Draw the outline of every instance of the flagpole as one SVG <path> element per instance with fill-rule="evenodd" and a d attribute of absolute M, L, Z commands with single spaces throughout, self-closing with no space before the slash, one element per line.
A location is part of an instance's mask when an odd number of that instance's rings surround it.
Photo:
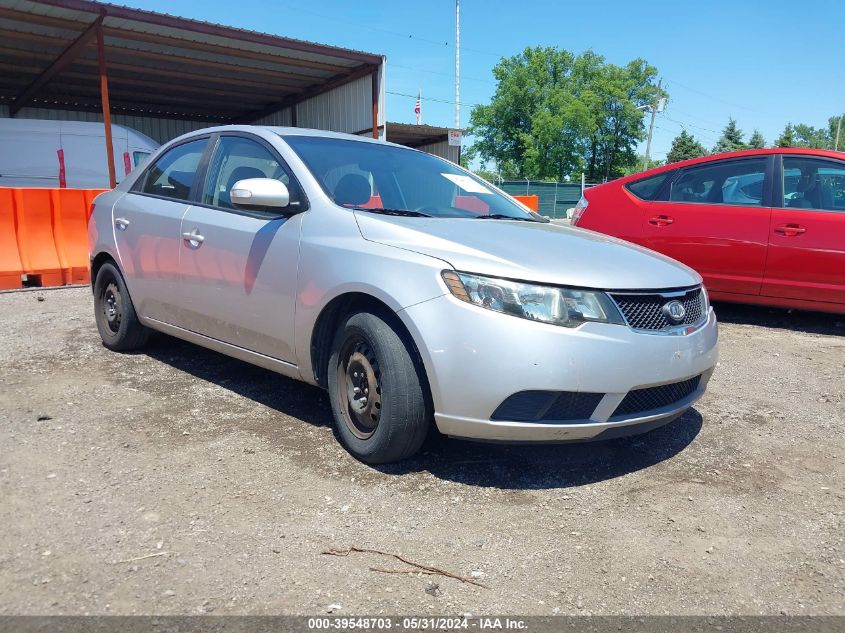
<path fill-rule="evenodd" d="M 456 0 L 456 27 L 455 50 L 455 128 L 460 130 L 460 42 L 460 0 Z"/>

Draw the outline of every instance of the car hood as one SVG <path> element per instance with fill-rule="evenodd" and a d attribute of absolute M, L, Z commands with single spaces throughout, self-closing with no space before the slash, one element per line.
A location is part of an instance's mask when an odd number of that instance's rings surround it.
<path fill-rule="evenodd" d="M 551 223 L 465 218 L 420 218 L 388 216 L 356 211 L 356 217 L 363 237 L 368 240 L 438 258 L 460 271 L 507 278 L 553 284 L 602 289 L 658 289 L 685 287 L 701 283 L 701 277 L 693 270 L 665 256 L 621 240 L 587 230 Z"/>

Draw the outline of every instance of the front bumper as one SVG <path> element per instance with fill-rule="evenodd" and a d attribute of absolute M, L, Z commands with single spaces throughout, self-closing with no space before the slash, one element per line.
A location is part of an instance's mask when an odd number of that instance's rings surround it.
<path fill-rule="evenodd" d="M 560 442 L 600 439 L 646 431 L 676 419 L 702 396 L 718 359 L 718 325 L 711 307 L 705 324 L 688 335 L 666 335 L 637 332 L 626 326 L 588 323 L 573 329 L 533 322 L 470 305 L 447 295 L 409 307 L 399 313 L 416 340 L 427 371 L 439 431 L 447 435 L 484 440 L 514 442 Z M 489 419 L 498 406 L 511 394 L 534 390 L 604 393 L 589 420 L 528 422 Z M 697 388 L 684 398 L 666 406 L 626 416 L 612 415 L 629 391 L 683 381 L 701 375 Z"/>

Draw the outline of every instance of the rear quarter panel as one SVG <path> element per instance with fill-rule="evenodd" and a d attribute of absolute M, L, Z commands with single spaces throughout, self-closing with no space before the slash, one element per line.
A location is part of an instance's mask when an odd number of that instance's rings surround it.
<path fill-rule="evenodd" d="M 621 183 L 613 182 L 587 189 L 584 194 L 589 204 L 577 226 L 583 228 L 614 236 L 633 243 L 644 244 L 643 225 L 642 219 L 647 203 L 638 199 L 625 189 Z"/>
<path fill-rule="evenodd" d="M 112 216 L 112 210 L 117 201 L 124 195 L 122 191 L 112 190 L 100 194 L 93 200 L 94 209 L 88 221 L 88 235 L 89 257 L 93 259 L 97 255 L 101 253 L 108 253 L 115 261 L 119 261 L 119 256 L 115 244 Z M 95 280 L 91 278 L 92 285 Z"/>

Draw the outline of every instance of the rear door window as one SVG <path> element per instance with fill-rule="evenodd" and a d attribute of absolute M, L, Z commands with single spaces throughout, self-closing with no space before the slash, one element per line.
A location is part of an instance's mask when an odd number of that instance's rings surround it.
<path fill-rule="evenodd" d="M 785 156 L 783 160 L 783 207 L 845 212 L 845 163 L 837 161 L 813 158 Z"/>
<path fill-rule="evenodd" d="M 148 170 L 145 177 L 141 179 L 143 183 L 138 190 L 142 193 L 179 200 L 189 200 L 191 188 L 204 151 L 208 141 L 207 137 L 178 145 L 162 154 Z"/>
<path fill-rule="evenodd" d="M 657 200 L 663 185 L 670 176 L 676 172 L 668 171 L 663 173 L 628 183 L 625 187 L 632 193 L 641 200 L 652 201 Z"/>
<path fill-rule="evenodd" d="M 737 161 L 721 162 L 684 169 L 680 175 L 671 186 L 670 201 L 698 204 L 723 204 L 743 206 L 763 206 L 765 177 L 768 162 L 768 158 L 754 158 Z"/>

